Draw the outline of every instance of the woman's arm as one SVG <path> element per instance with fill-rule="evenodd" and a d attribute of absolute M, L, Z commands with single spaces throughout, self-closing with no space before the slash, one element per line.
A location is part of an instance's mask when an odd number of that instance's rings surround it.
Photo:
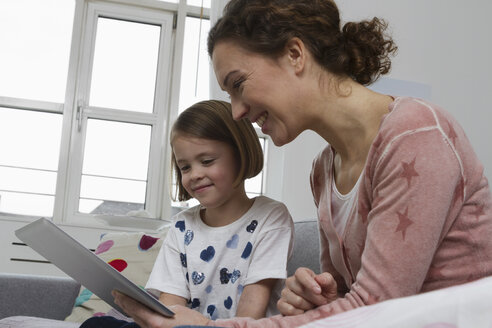
<path fill-rule="evenodd" d="M 246 285 L 240 297 L 236 314 L 237 317 L 249 317 L 257 319 L 265 317 L 272 289 L 278 280 L 276 279 L 265 279 L 253 284 Z"/>

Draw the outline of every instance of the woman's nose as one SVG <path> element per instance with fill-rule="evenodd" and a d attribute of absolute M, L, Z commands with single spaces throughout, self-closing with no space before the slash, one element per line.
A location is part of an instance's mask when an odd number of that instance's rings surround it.
<path fill-rule="evenodd" d="M 232 114 L 234 120 L 239 120 L 245 118 L 247 118 L 247 116 L 249 112 L 249 106 L 248 106 L 241 100 L 233 98 L 231 98 L 231 102 Z"/>

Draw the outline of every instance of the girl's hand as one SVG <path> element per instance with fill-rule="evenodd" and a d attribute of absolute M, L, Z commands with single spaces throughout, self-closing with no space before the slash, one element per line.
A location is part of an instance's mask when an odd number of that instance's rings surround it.
<path fill-rule="evenodd" d="M 317 275 L 311 270 L 307 268 L 298 268 L 293 276 L 287 278 L 284 290 L 282 290 L 281 297 L 277 303 L 277 307 L 282 315 L 294 315 L 301 314 L 308 310 L 315 308 L 315 307 L 329 303 L 337 298 L 337 285 L 332 275 L 326 272 Z"/>
<path fill-rule="evenodd" d="M 210 320 L 206 318 L 200 313 L 180 305 L 175 305 L 168 307 L 175 313 L 174 317 L 165 317 L 151 310 L 142 304 L 127 296 L 116 291 L 112 292 L 116 304 L 125 311 L 127 315 L 131 316 L 140 327 L 145 328 L 171 328 L 178 325 L 209 325 Z"/>

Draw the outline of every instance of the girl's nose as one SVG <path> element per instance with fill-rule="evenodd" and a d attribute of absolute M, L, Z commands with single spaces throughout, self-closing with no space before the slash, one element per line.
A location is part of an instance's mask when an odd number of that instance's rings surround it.
<path fill-rule="evenodd" d="M 193 168 L 190 173 L 190 178 L 193 180 L 198 180 L 202 178 L 203 177 L 203 173 L 201 169 L 199 168 Z"/>
<path fill-rule="evenodd" d="M 232 115 L 234 120 L 239 120 L 245 118 L 247 118 L 247 116 L 249 112 L 249 106 L 246 105 L 242 100 L 234 98 L 231 98 Z"/>

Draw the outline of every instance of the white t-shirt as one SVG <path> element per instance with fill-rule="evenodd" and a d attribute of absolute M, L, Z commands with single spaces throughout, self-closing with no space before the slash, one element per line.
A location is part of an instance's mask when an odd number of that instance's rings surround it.
<path fill-rule="evenodd" d="M 292 251 L 294 227 L 292 219 L 285 205 L 263 196 L 258 196 L 251 207 L 241 218 L 226 226 L 220 227 L 210 227 L 200 219 L 200 205 L 181 212 L 174 216 L 172 225 L 161 248 L 146 286 L 146 288 L 177 295 L 189 300 L 189 306 L 211 319 L 235 317 L 240 296 L 244 286 L 266 279 L 279 279 L 272 292 L 266 315 L 272 315 L 278 313 L 276 306 L 284 281 L 287 276 L 286 267 Z"/>
<path fill-rule="evenodd" d="M 332 218 L 335 229 L 339 236 L 342 236 L 349 217 L 352 211 L 354 210 L 360 183 L 363 174 L 361 173 L 356 183 L 349 193 L 345 194 L 341 194 L 338 190 L 336 186 L 335 180 L 333 177 L 332 182 L 331 204 L 332 214 Z"/>

